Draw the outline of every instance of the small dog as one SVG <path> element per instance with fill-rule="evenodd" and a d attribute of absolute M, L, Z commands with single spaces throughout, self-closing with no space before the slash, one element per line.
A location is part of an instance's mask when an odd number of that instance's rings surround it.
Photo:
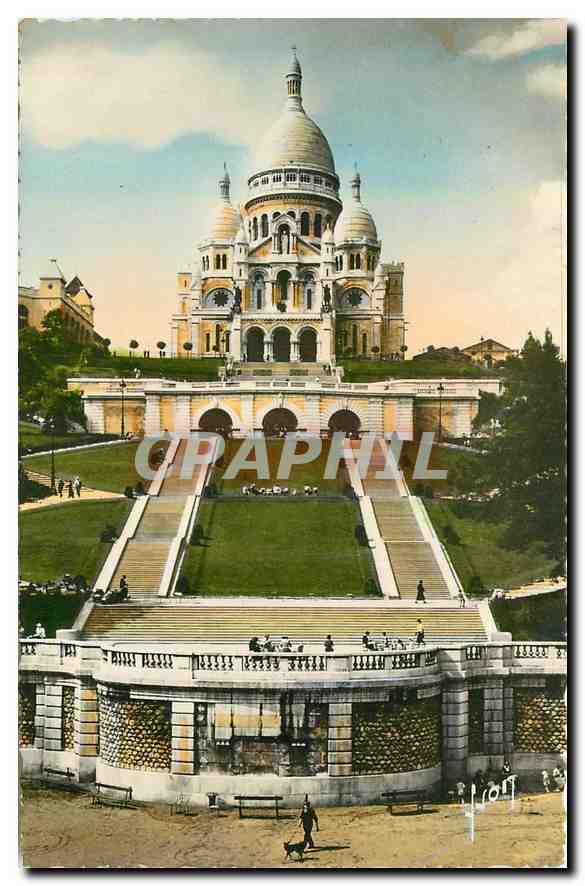
<path fill-rule="evenodd" d="M 289 859 L 294 860 L 293 853 L 296 853 L 300 862 L 304 862 L 304 854 L 303 856 L 305 846 L 304 841 L 296 843 L 288 842 L 284 842 L 283 846 L 286 854 L 285 857 L 285 861 Z"/>

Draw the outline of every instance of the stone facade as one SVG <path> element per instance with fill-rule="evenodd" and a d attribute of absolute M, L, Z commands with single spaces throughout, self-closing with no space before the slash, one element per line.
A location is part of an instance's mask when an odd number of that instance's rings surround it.
<path fill-rule="evenodd" d="M 66 751 L 74 751 L 75 747 L 75 725 L 74 721 L 75 717 L 75 688 L 71 686 L 63 687 L 62 700 L 62 748 Z"/>
<path fill-rule="evenodd" d="M 170 705 L 166 703 L 145 701 L 129 701 L 108 692 L 103 692 L 99 694 L 100 739 L 100 755 L 107 764 L 122 768 L 140 770 L 170 770 L 171 758 L 171 734 Z"/>
<path fill-rule="evenodd" d="M 559 684 L 550 684 L 544 688 L 514 688 L 514 749 L 520 752 L 541 753 L 564 753 L 567 747 L 566 720 L 566 711 L 563 687 Z"/>
<path fill-rule="evenodd" d="M 19 745 L 25 747 L 34 745 L 35 733 L 36 693 L 34 684 L 26 684 L 19 686 Z"/>
<path fill-rule="evenodd" d="M 403 772 L 434 767 L 441 762 L 441 696 L 418 700 L 416 690 L 412 690 L 396 700 L 383 703 L 359 703 L 353 705 L 353 757 L 352 770 L 354 775 L 366 775 Z"/>

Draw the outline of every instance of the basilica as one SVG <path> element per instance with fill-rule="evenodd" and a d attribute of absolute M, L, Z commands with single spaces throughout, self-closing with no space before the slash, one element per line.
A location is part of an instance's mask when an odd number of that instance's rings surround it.
<path fill-rule="evenodd" d="M 361 178 L 357 168 L 351 183 L 352 197 L 343 205 L 332 151 L 322 131 L 304 110 L 302 99 L 302 71 L 294 50 L 286 78 L 286 100 L 282 113 L 268 133 L 257 154 L 255 168 L 248 180 L 248 198 L 238 210 L 232 203 L 227 168 L 219 182 L 219 198 L 206 235 L 189 270 L 178 273 L 178 305 L 170 323 L 173 356 L 224 357 L 232 363 L 312 363 L 333 365 L 337 355 L 403 359 L 406 350 L 403 302 L 403 262 L 383 263 L 376 225 L 361 196 Z"/>

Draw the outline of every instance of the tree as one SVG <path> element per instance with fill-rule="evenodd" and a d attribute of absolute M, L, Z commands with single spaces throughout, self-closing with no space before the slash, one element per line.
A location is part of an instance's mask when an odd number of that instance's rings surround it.
<path fill-rule="evenodd" d="M 75 422 L 85 427 L 86 423 L 86 418 L 84 412 L 82 397 L 79 391 L 53 390 L 48 395 L 43 405 L 44 409 L 45 420 L 49 423 L 53 423 L 54 428 L 57 433 L 63 433 L 67 431 L 69 422 Z"/>
<path fill-rule="evenodd" d="M 380 347 L 378 346 L 374 346 L 371 348 L 371 352 L 375 355 L 378 355 L 380 352 Z"/>
<path fill-rule="evenodd" d="M 159 351 L 159 357 L 162 358 L 167 345 L 165 344 L 167 343 L 161 340 L 157 342 L 157 347 Z"/>
<path fill-rule="evenodd" d="M 491 419 L 499 418 L 501 413 L 502 407 L 501 398 L 492 392 L 480 391 L 480 400 L 478 406 L 478 412 L 473 421 L 473 426 L 477 429 L 489 423 Z"/>
<path fill-rule="evenodd" d="M 131 356 L 133 356 L 133 352 L 139 345 L 138 341 L 134 339 L 131 339 L 129 343 L 130 355 Z"/>
<path fill-rule="evenodd" d="M 109 338 L 105 338 L 102 340 L 103 346 L 106 350 L 109 350 L 111 344 L 111 340 Z"/>
<path fill-rule="evenodd" d="M 506 361 L 504 373 L 504 393 L 501 399 L 500 433 L 486 443 L 487 455 L 480 460 L 479 481 L 493 490 L 491 507 L 508 525 L 506 540 L 511 546 L 518 547 L 535 540 L 541 541 L 548 555 L 560 562 L 564 561 L 565 554 L 566 420 L 566 368 L 559 355 L 559 349 L 553 342 L 551 332 L 547 329 L 542 342 L 530 333 L 519 356 Z"/>
<path fill-rule="evenodd" d="M 193 344 L 190 342 L 185 342 L 183 345 L 183 349 L 187 352 L 189 357 L 191 356 L 191 352 L 193 348 Z"/>

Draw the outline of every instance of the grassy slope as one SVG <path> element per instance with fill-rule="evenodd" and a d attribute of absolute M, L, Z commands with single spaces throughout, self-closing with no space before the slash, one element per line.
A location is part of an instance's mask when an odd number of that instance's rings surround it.
<path fill-rule="evenodd" d="M 81 574 L 91 583 L 111 545 L 100 542 L 99 537 L 108 522 L 121 528 L 129 512 L 130 503 L 125 500 L 111 502 L 91 501 L 59 505 L 21 513 L 19 517 L 19 569 L 21 577 L 26 580 L 43 581 L 57 579 L 67 572 L 73 575 Z"/>
<path fill-rule="evenodd" d="M 34 450 L 37 449 L 50 447 L 52 443 L 52 436 L 48 433 L 44 433 L 38 425 L 24 421 L 19 421 L 18 427 L 19 443 L 21 447 Z M 56 449 L 61 447 L 82 445 L 86 443 L 96 442 L 102 439 L 106 440 L 111 438 L 111 435 L 101 435 L 81 433 L 68 433 L 66 434 L 56 434 L 54 438 L 54 445 Z"/>
<path fill-rule="evenodd" d="M 348 501 L 332 502 L 312 500 L 297 502 L 274 500 L 224 501 L 204 501 L 198 518 L 205 531 L 204 547 L 189 546 L 183 571 L 198 594 L 213 596 L 247 595 L 256 596 L 364 596 L 365 581 L 374 575 L 369 549 L 359 547 L 354 537 L 355 527 L 359 520 L 359 514 L 355 506 Z"/>
<path fill-rule="evenodd" d="M 238 440 L 228 441 L 224 457 L 224 466 L 216 468 L 215 481 L 220 492 L 239 491 L 243 485 L 255 482 L 259 487 L 272 485 L 276 484 L 290 488 L 302 489 L 304 485 L 318 486 L 320 491 L 329 494 L 341 494 L 346 483 L 341 471 L 337 479 L 327 480 L 323 479 L 329 448 L 329 441 L 323 441 L 319 457 L 306 464 L 294 466 L 288 479 L 277 480 L 277 474 L 282 454 L 283 442 L 278 440 L 272 440 L 266 441 L 270 480 L 259 480 L 255 470 L 238 472 L 237 476 L 230 480 L 223 480 L 223 473 L 236 454 L 242 442 Z M 252 450 L 247 460 L 260 462 L 261 449 L 256 452 Z M 299 453 L 306 451 L 306 444 L 299 443 L 296 448 Z"/>
<path fill-rule="evenodd" d="M 491 611 L 500 631 L 511 631 L 514 640 L 559 641 L 565 639 L 564 634 L 566 630 L 566 591 L 558 592 L 514 600 L 495 601 L 490 604 Z"/>
<path fill-rule="evenodd" d="M 540 544 L 536 543 L 522 550 L 510 550 L 500 545 L 501 525 L 478 519 L 474 505 L 468 504 L 462 510 L 466 516 L 456 516 L 462 505 L 455 506 L 448 502 L 425 501 L 425 505 L 438 535 L 445 546 L 464 585 L 471 575 L 478 574 L 486 587 L 511 588 L 548 575 L 554 564 L 543 552 Z M 450 524 L 460 538 L 460 544 L 454 544 L 446 540 L 444 528 Z"/>
<path fill-rule="evenodd" d="M 134 462 L 138 444 L 134 443 L 124 443 L 122 444 L 95 448 L 72 452 L 57 453 L 55 457 L 56 475 L 67 480 L 79 474 L 84 485 L 92 488 L 121 493 L 127 485 L 135 486 L 138 481 L 142 479 L 137 473 Z M 50 475 L 51 465 L 51 454 L 44 454 L 25 460 L 25 468 Z M 146 488 L 148 482 L 143 481 Z"/>
<path fill-rule="evenodd" d="M 82 376 L 91 376 L 112 377 L 133 375 L 135 368 L 140 369 L 142 377 L 164 377 L 172 379 L 181 379 L 208 381 L 217 380 L 218 370 L 223 364 L 223 360 L 210 358 L 197 359 L 173 358 L 159 358 L 155 356 L 147 359 L 141 357 L 133 358 L 126 356 L 120 356 L 89 364 L 81 369 L 75 368 L 75 374 Z"/>
<path fill-rule="evenodd" d="M 384 361 L 362 361 L 347 359 L 340 359 L 336 362 L 344 368 L 344 382 L 360 382 L 375 381 L 391 378 L 477 378 L 495 375 L 497 374 L 467 363 L 460 364 L 450 361 L 412 360 L 396 362 Z"/>

